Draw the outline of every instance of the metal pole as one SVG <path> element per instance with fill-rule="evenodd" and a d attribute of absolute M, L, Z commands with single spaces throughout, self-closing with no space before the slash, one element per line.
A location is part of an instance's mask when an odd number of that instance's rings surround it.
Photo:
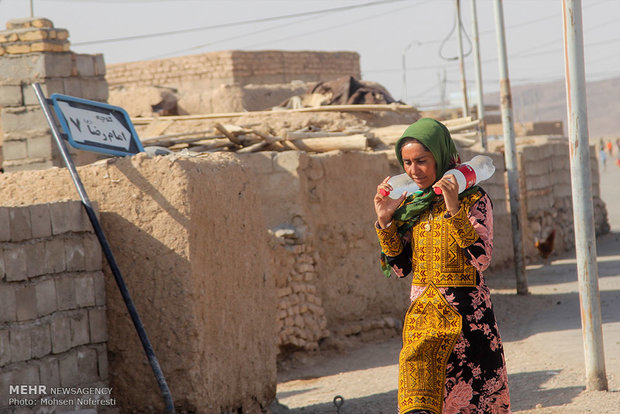
<path fill-rule="evenodd" d="M 408 46 L 403 52 L 402 56 L 402 60 L 403 80 L 403 97 L 402 99 L 405 104 L 407 101 L 407 92 L 406 71 L 406 52 L 408 48 Z"/>
<path fill-rule="evenodd" d="M 463 103 L 462 107 L 463 113 L 463 117 L 469 116 L 469 108 L 468 104 L 467 91 L 465 69 L 462 40 L 461 12 L 460 11 L 460 0 L 455 0 L 456 14 L 456 20 L 458 37 L 459 55 L 459 64 L 461 75 L 461 85 L 463 97 Z"/>
<path fill-rule="evenodd" d="M 486 133 L 486 127 L 483 92 L 481 65 L 479 43 L 479 37 L 476 6 L 476 0 L 471 0 L 472 23 L 473 41 L 474 56 L 476 76 L 477 96 L 478 96 L 477 103 L 477 108 L 479 124 L 479 128 L 481 139 L 481 144 L 483 151 L 487 151 L 488 149 Z"/>
<path fill-rule="evenodd" d="M 173 400 L 169 389 L 158 361 L 135 306 L 123 279 L 110 247 L 104 234 L 85 189 L 73 162 L 47 103 L 48 102 L 38 83 L 32 83 L 34 90 L 60 152 L 80 197 L 103 251 L 126 305 L 145 352 L 153 370 L 161 391 L 166 407 L 166 413 L 175 413 Z"/>
<path fill-rule="evenodd" d="M 528 295 L 528 284 L 525 272 L 522 237 L 521 211 L 517 159 L 516 152 L 515 136 L 513 120 L 511 90 L 509 82 L 502 0 L 494 0 L 494 8 L 498 50 L 500 78 L 500 100 L 502 121 L 504 134 L 505 160 L 508 182 L 510 203 L 514 260 L 517 294 Z"/>
<path fill-rule="evenodd" d="M 30 0 L 30 16 L 31 18 L 34 17 L 34 8 L 33 1 L 35 0 Z"/>
<path fill-rule="evenodd" d="M 608 386 L 605 369 L 603 337 L 598 280 L 597 255 L 591 186 L 589 141 L 587 119 L 586 88 L 584 62 L 584 52 L 581 7 L 581 0 L 563 0 L 563 18 L 567 107 L 571 171 L 572 194 L 577 266 L 581 309 L 582 331 L 584 343 L 586 378 L 587 390 L 608 391 Z"/>

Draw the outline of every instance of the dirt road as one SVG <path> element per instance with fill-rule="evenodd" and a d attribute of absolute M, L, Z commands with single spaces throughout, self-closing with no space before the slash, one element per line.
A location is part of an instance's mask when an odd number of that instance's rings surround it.
<path fill-rule="evenodd" d="M 620 191 L 616 188 L 620 178 L 620 168 L 608 162 L 607 169 L 601 172 L 601 194 L 606 204 L 612 232 L 597 239 L 598 267 L 606 371 L 609 391 L 585 391 L 586 380 L 576 263 L 574 251 L 555 258 L 550 265 L 536 265 L 527 267 L 530 295 L 517 297 L 514 285 L 514 276 L 511 270 L 489 276 L 488 281 L 506 353 L 512 409 L 516 413 L 620 413 Z M 345 351 L 322 351 L 313 355 L 307 354 L 297 355 L 295 363 L 279 372 L 277 399 L 282 406 L 272 408 L 274 413 L 359 414 L 397 413 L 397 361 L 401 343 L 399 338 L 389 338 L 382 342 L 364 343 L 349 346 Z M 337 394 L 345 399 L 339 412 L 332 401 Z"/>

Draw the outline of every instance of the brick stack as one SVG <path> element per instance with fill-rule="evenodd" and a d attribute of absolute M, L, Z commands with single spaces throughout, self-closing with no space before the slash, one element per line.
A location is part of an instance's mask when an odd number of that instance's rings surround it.
<path fill-rule="evenodd" d="M 31 85 L 34 81 L 40 83 L 43 91 L 48 98 L 54 92 L 99 101 L 107 101 L 108 93 L 103 55 L 77 54 L 69 51 L 68 30 L 54 28 L 50 20 L 38 18 L 10 20 L 7 24 L 7 30 L 0 32 L 0 145 L 2 145 L 2 166 L 5 171 L 12 171 L 28 169 L 42 169 L 63 165 L 60 155 L 56 148 L 48 126 Z M 75 164 L 80 165 L 92 162 L 100 157 L 83 151 L 73 150 Z"/>
<path fill-rule="evenodd" d="M 52 387 L 106 387 L 108 375 L 105 297 L 101 250 L 85 212 L 78 200 L 16 207 L 0 207 L 0 412 L 9 407 L 9 397 L 24 397 L 10 392 L 10 385 L 44 385 L 48 391 Z M 38 400 L 46 395 L 29 394 L 28 398 Z"/>
<path fill-rule="evenodd" d="M 293 229 L 281 229 L 271 233 L 277 246 L 272 246 L 278 253 L 278 261 L 286 261 L 289 270 L 287 274 L 278 274 L 276 278 L 276 285 L 278 296 L 278 310 L 277 321 L 279 344 L 280 349 L 292 348 L 299 348 L 307 350 L 317 350 L 321 339 L 328 337 L 327 322 L 321 299 L 317 291 L 317 272 L 315 266 L 318 261 L 318 252 L 313 251 L 312 247 L 304 242 Z"/>

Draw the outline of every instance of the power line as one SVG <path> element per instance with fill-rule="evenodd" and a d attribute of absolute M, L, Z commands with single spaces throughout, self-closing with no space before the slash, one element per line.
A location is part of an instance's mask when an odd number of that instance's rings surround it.
<path fill-rule="evenodd" d="M 104 43 L 108 43 L 142 39 L 156 37 L 173 35 L 220 28 L 251 24 L 261 23 L 286 19 L 327 13 L 338 12 L 372 6 L 404 1 L 406 0 L 381 0 L 379 1 L 374 1 L 357 5 L 339 7 L 306 12 L 256 19 L 207 26 L 163 32 L 106 39 L 101 40 L 78 42 L 72 44 L 75 46 L 80 46 Z"/>
<path fill-rule="evenodd" d="M 296 34 L 291 36 L 278 38 L 277 40 L 274 40 L 257 43 L 241 48 L 244 49 L 249 49 L 267 44 L 271 44 L 304 36 L 333 29 L 360 22 L 365 20 L 372 19 L 406 9 L 416 6 L 423 3 L 416 3 L 418 4 L 413 4 L 400 8 L 379 14 L 373 14 L 373 15 L 354 20 L 349 21 L 345 23 L 340 23 L 335 25 L 314 30 Z M 428 2 L 432 0 L 427 0 Z"/>

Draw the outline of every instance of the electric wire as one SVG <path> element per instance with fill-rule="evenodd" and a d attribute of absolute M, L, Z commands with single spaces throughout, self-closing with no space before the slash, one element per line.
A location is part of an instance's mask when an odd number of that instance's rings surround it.
<path fill-rule="evenodd" d="M 262 23 L 279 20 L 320 14 L 329 12 L 332 13 L 372 6 L 390 3 L 406 1 L 407 0 L 379 0 L 357 5 L 339 7 L 284 15 L 233 22 L 193 28 L 174 30 L 165 32 L 128 36 L 98 40 L 78 42 L 72 44 L 76 46 L 80 46 L 104 43 L 109 43 L 126 41 L 181 34 L 220 28 L 228 27 L 251 24 Z"/>

